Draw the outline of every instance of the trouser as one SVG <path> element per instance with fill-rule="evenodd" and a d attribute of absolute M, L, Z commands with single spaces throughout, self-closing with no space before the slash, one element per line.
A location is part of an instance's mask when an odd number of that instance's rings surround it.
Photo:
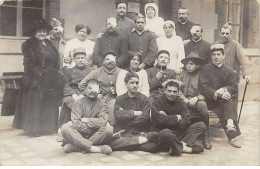
<path fill-rule="evenodd" d="M 198 138 L 206 132 L 206 127 L 204 123 L 202 122 L 198 122 L 196 123 L 191 125 L 186 129 L 180 132 L 176 132 L 172 130 L 168 129 L 164 129 L 159 132 L 158 139 L 158 144 L 160 148 L 160 150 L 165 151 L 169 151 L 170 147 L 172 150 L 172 154 L 178 156 L 182 153 L 183 146 L 182 142 L 185 142 L 190 147 L 194 145 Z"/>
<path fill-rule="evenodd" d="M 196 107 L 194 108 L 190 108 L 189 106 L 189 110 L 190 109 L 192 114 L 195 113 L 193 114 L 198 114 L 200 115 L 200 119 L 206 126 L 208 130 L 209 128 L 209 118 L 208 109 L 207 105 L 205 101 L 199 101 L 196 103 Z"/>
<path fill-rule="evenodd" d="M 61 131 L 62 135 L 64 139 L 65 143 L 69 143 L 72 144 L 82 150 L 87 150 L 87 152 L 92 145 L 97 145 L 108 144 L 110 140 L 112 137 L 113 131 L 113 127 L 111 126 L 102 127 L 93 131 L 89 133 L 80 133 L 75 127 L 68 123 L 67 123 L 62 126 Z"/>
<path fill-rule="evenodd" d="M 67 105 L 68 108 L 72 109 L 72 107 L 75 101 L 72 96 L 67 96 L 63 98 L 63 102 Z"/>
<path fill-rule="evenodd" d="M 116 99 L 114 97 L 106 96 L 108 95 L 104 96 L 103 95 L 102 99 L 105 99 L 105 103 L 107 104 L 108 108 L 109 118 L 108 116 L 108 121 L 111 126 L 114 126 L 116 122 L 116 120 L 114 114 L 114 108 Z"/>
<path fill-rule="evenodd" d="M 236 98 L 232 98 L 228 100 L 218 100 L 216 101 L 212 100 L 207 103 L 209 108 L 213 110 L 215 114 L 217 114 L 223 127 L 226 133 L 226 129 L 227 121 L 228 119 L 232 119 L 236 128 L 236 136 L 240 135 L 241 133 L 240 129 L 237 122 L 237 110 L 236 105 L 237 107 Z M 227 135 L 228 139 L 230 140 L 234 138 L 234 137 L 232 138 Z"/>
<path fill-rule="evenodd" d="M 158 152 L 158 147 L 157 143 L 153 142 L 149 142 L 142 144 L 139 143 L 139 135 L 135 135 L 133 136 L 124 136 L 114 140 L 111 140 L 110 144 L 109 144 L 113 151 L 142 151 L 154 153 Z"/>
<path fill-rule="evenodd" d="M 58 123 L 60 129 L 62 125 L 70 121 L 71 121 L 71 110 L 73 105 L 75 101 L 72 97 L 73 96 L 68 96 L 63 98 L 63 103 L 61 111 L 59 117 L 59 121 Z"/>

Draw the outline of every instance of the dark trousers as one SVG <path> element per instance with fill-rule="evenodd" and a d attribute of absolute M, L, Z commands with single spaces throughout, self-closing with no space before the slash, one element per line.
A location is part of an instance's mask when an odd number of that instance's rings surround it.
<path fill-rule="evenodd" d="M 240 129 L 237 122 L 237 98 L 233 98 L 233 97 L 229 100 L 218 100 L 216 101 L 212 100 L 208 102 L 207 102 L 209 109 L 211 109 L 217 114 L 219 118 L 223 128 L 224 128 L 225 132 L 226 132 L 227 127 L 226 129 L 227 121 L 228 119 L 232 119 L 236 128 L 236 136 L 240 135 L 241 133 Z M 230 140 L 234 138 L 228 138 Z"/>
<path fill-rule="evenodd" d="M 176 155 L 177 156 L 181 155 L 183 147 L 182 141 L 183 142 L 187 143 L 188 146 L 193 146 L 199 137 L 205 133 L 207 129 L 206 128 L 205 124 L 202 122 L 198 122 L 196 123 L 191 125 L 186 129 L 180 132 L 176 132 L 172 130 L 168 129 L 164 129 L 159 132 L 158 140 L 158 144 L 160 148 L 161 151 L 169 151 L 170 147 L 172 150 L 172 155 Z"/>
<path fill-rule="evenodd" d="M 158 147 L 157 143 L 152 142 L 148 142 L 143 144 L 139 144 L 139 138 L 138 140 L 139 135 L 135 135 L 131 136 L 130 135 L 128 136 L 124 136 L 114 140 L 111 140 L 110 144 L 109 144 L 113 151 L 142 151 L 154 153 L 158 152 Z"/>
<path fill-rule="evenodd" d="M 71 110 L 74 103 L 75 102 L 73 98 L 71 97 L 73 96 L 68 96 L 63 98 L 63 103 L 61 111 L 59 116 L 59 120 L 58 123 L 60 129 L 62 125 L 70 121 L 71 121 Z"/>
<path fill-rule="evenodd" d="M 191 114 L 195 114 L 196 115 L 198 114 L 200 117 L 200 121 L 204 122 L 205 126 L 206 124 L 207 129 L 209 129 L 209 118 L 208 109 L 207 105 L 205 101 L 199 101 L 196 103 L 196 107 L 194 108 L 190 108 L 189 106 L 190 111 L 191 109 Z"/>
<path fill-rule="evenodd" d="M 112 126 L 106 127 L 102 127 L 98 129 L 94 130 L 90 133 L 81 133 L 74 127 L 71 124 L 67 123 L 63 125 L 61 129 L 62 135 L 65 141 L 65 143 L 69 143 L 72 144 L 82 150 L 87 150 L 87 152 L 92 145 L 97 145 L 108 144 L 108 143 L 112 137 L 113 132 L 113 128 Z"/>

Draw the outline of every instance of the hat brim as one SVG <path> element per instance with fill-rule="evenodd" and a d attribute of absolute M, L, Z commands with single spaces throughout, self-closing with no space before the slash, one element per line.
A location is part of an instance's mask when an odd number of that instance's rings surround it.
<path fill-rule="evenodd" d="M 46 29 L 48 32 L 52 30 L 54 28 L 50 25 L 46 24 L 47 25 L 41 25 L 43 26 L 34 27 L 33 30 L 32 28 L 30 32 L 33 33 L 35 33 L 37 30 L 42 29 Z"/>
<path fill-rule="evenodd" d="M 186 64 L 188 60 L 197 60 L 195 61 L 201 64 L 205 62 L 201 59 L 199 58 L 184 58 L 186 59 L 182 59 L 181 62 L 181 63 Z"/>

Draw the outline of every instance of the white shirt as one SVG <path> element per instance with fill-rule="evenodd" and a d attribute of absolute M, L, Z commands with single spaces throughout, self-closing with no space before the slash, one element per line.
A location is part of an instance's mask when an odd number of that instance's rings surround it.
<path fill-rule="evenodd" d="M 69 68 L 71 68 L 75 66 L 76 65 L 74 59 L 73 54 L 73 50 L 76 48 L 82 47 L 86 49 L 87 64 L 92 64 L 92 56 L 95 44 L 93 41 L 86 39 L 85 41 L 81 41 L 77 38 L 74 38 L 67 42 L 66 46 L 65 47 L 64 57 L 70 57 L 72 58 L 72 62 L 69 64 L 63 63 L 64 68 L 66 65 Z"/>
<path fill-rule="evenodd" d="M 141 69 L 140 71 L 136 72 L 135 72 L 139 77 L 139 86 L 138 91 L 148 97 L 149 97 L 149 93 L 150 89 L 148 81 L 148 76 L 145 70 Z M 127 88 L 125 84 L 124 79 L 128 71 L 124 70 L 121 70 L 118 75 L 116 83 L 116 92 L 118 96 L 123 94 L 127 92 Z"/>
<path fill-rule="evenodd" d="M 158 51 L 163 50 L 167 50 L 170 54 L 170 62 L 167 67 L 167 68 L 172 69 L 174 70 L 179 69 L 183 67 L 183 65 L 181 62 L 181 60 L 185 58 L 184 45 L 182 38 L 179 36 L 173 36 L 170 38 L 168 38 L 164 36 L 163 36 L 157 39 L 157 41 Z"/>

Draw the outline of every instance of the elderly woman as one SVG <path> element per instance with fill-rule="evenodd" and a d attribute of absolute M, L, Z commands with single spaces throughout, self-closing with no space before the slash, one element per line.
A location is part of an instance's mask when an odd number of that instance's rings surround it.
<path fill-rule="evenodd" d="M 159 10 L 158 11 L 158 6 L 154 3 L 147 3 L 144 8 L 146 19 L 146 24 L 145 29 L 149 29 L 148 30 L 155 33 L 156 37 L 160 37 L 164 35 L 163 27 L 164 19 L 158 16 Z"/>
<path fill-rule="evenodd" d="M 24 56 L 24 64 L 23 87 L 23 100 L 19 100 L 22 102 L 20 113 L 19 110 L 15 116 L 14 127 L 17 127 L 17 123 L 21 123 L 19 127 L 23 128 L 25 133 L 33 136 L 37 136 L 47 134 L 51 134 L 57 132 L 58 114 L 58 110 L 61 93 L 61 83 L 59 71 L 59 53 L 56 48 L 51 41 L 46 39 L 47 34 L 53 27 L 47 24 L 44 19 L 40 19 L 34 23 L 34 27 L 32 33 L 32 37 L 22 44 L 22 52 Z"/>
<path fill-rule="evenodd" d="M 76 65 L 74 60 L 73 57 L 73 50 L 77 48 L 82 47 L 86 49 L 86 53 L 87 59 L 86 58 L 87 65 L 92 66 L 92 56 L 95 44 L 93 41 L 87 39 L 87 34 L 88 36 L 91 32 L 91 29 L 87 26 L 83 24 L 77 24 L 75 28 L 76 34 L 76 38 L 72 39 L 71 40 L 67 42 L 65 49 L 64 57 L 64 61 L 63 66 L 67 68 L 72 68 Z"/>
<path fill-rule="evenodd" d="M 163 36 L 157 39 L 157 42 L 158 50 L 165 50 L 169 51 L 170 55 L 170 62 L 167 67 L 167 68 L 175 70 L 176 73 L 179 74 L 183 71 L 182 70 L 183 65 L 181 62 L 181 60 L 185 58 L 184 46 L 183 41 L 181 37 L 176 35 L 175 29 L 175 25 L 173 21 L 168 20 L 164 22 L 163 27 L 165 34 L 165 36 Z"/>
<path fill-rule="evenodd" d="M 116 92 L 118 96 L 123 94 L 127 92 L 127 89 L 125 84 L 124 79 L 127 73 L 128 72 L 132 72 L 136 73 L 139 77 L 139 86 L 138 91 L 143 94 L 149 97 L 149 90 L 150 90 L 148 81 L 148 77 L 146 71 L 143 69 L 139 69 L 138 66 L 139 66 L 141 61 L 140 60 L 140 56 L 135 55 L 135 56 L 132 57 L 130 61 L 130 65 L 128 69 L 126 70 L 121 70 L 119 74 L 118 75 L 116 83 Z"/>

